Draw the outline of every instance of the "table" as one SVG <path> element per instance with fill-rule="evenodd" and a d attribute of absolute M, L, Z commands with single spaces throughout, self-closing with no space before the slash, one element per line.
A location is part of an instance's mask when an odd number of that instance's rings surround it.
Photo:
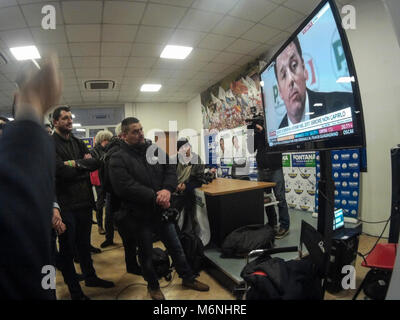
<path fill-rule="evenodd" d="M 264 198 L 263 193 L 265 188 L 274 187 L 276 184 L 272 182 L 260 182 L 221 178 L 217 178 L 211 183 L 198 188 L 205 193 L 206 199 L 207 209 L 211 235 L 211 242 L 219 248 L 226 236 L 234 230 L 245 225 L 260 224 L 264 224 Z"/>

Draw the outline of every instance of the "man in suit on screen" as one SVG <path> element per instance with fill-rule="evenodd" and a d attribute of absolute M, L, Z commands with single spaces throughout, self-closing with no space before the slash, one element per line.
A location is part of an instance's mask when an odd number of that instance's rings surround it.
<path fill-rule="evenodd" d="M 306 87 L 306 82 L 308 78 L 308 72 L 305 66 L 304 60 L 302 56 L 302 50 L 297 36 L 280 54 L 276 59 L 275 64 L 275 74 L 277 79 L 279 92 L 281 97 L 284 102 L 287 112 L 280 124 L 279 129 L 312 119 L 320 116 L 344 109 L 348 107 L 354 106 L 354 101 L 353 94 L 348 92 L 314 92 Z"/>

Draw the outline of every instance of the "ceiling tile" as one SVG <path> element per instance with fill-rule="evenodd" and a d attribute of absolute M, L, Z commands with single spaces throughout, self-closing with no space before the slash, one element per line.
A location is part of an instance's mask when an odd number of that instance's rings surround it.
<path fill-rule="evenodd" d="M 85 78 L 96 78 L 100 76 L 99 68 L 75 68 L 75 73 L 77 77 L 82 79 Z"/>
<path fill-rule="evenodd" d="M 102 67 L 100 71 L 100 76 L 103 77 L 109 77 L 116 78 L 114 77 L 122 78 L 125 72 L 125 68 L 115 67 Z"/>
<path fill-rule="evenodd" d="M 187 64 L 187 60 L 185 61 L 174 59 L 168 59 L 160 58 L 153 66 L 153 68 L 167 69 L 171 69 L 175 70 L 182 69 L 185 65 L 186 62 Z"/>
<path fill-rule="evenodd" d="M 155 69 L 153 68 L 147 77 L 150 78 L 170 78 L 175 71 L 170 69 Z"/>
<path fill-rule="evenodd" d="M 165 46 L 152 44 L 134 43 L 132 47 L 132 51 L 131 56 L 152 57 L 160 57 L 160 55 L 164 47 Z"/>
<path fill-rule="evenodd" d="M 127 63 L 128 59 L 128 57 L 101 57 L 101 67 L 114 67 L 118 68 L 121 67 L 125 67 Z"/>
<path fill-rule="evenodd" d="M 291 35 L 291 34 L 287 32 L 283 32 L 268 41 L 268 44 L 272 46 L 276 46 L 284 43 Z"/>
<path fill-rule="evenodd" d="M 19 4 L 15 1 L 17 0 L 1 0 L 0 4 L 0 8 L 2 7 L 6 7 L 15 6 Z"/>
<path fill-rule="evenodd" d="M 199 42 L 206 34 L 207 33 L 201 32 L 192 31 L 190 30 L 176 29 L 171 37 L 168 42 L 168 44 L 172 45 L 176 45 L 187 46 L 195 47 Z"/>
<path fill-rule="evenodd" d="M 59 65 L 60 69 L 71 69 L 73 68 L 72 61 L 70 57 L 61 57 L 57 60 L 59 61 Z"/>
<path fill-rule="evenodd" d="M 252 41 L 264 43 L 266 42 L 280 33 L 282 31 L 260 24 L 256 24 L 255 26 L 251 28 L 251 29 L 241 36 L 241 38 Z"/>
<path fill-rule="evenodd" d="M 267 16 L 263 19 L 261 21 L 262 24 L 276 28 L 280 30 L 285 30 L 295 23 L 304 18 L 305 16 L 290 9 L 288 9 L 284 7 L 278 7 L 277 9 L 273 11 Z"/>
<path fill-rule="evenodd" d="M 98 57 L 72 57 L 73 65 L 74 63 L 75 68 L 92 68 L 99 67 L 100 65 L 100 58 Z"/>
<path fill-rule="evenodd" d="M 208 72 L 200 71 L 193 77 L 193 79 L 198 80 L 207 80 L 207 81 L 212 79 L 216 77 L 214 76 L 219 73 Z"/>
<path fill-rule="evenodd" d="M 130 55 L 132 47 L 132 43 L 116 43 L 104 42 L 102 43 L 101 54 L 103 56 L 126 57 Z"/>
<path fill-rule="evenodd" d="M 237 39 L 233 37 L 224 36 L 213 34 L 209 34 L 204 38 L 202 39 L 198 45 L 198 47 L 208 49 L 218 50 L 222 50 L 229 46 L 231 44 Z"/>
<path fill-rule="evenodd" d="M 54 54 L 55 54 L 59 57 L 61 57 L 70 56 L 70 52 L 67 44 L 65 43 L 61 43 L 59 44 L 43 45 L 39 45 L 39 51 L 43 57 L 44 56 Z"/>
<path fill-rule="evenodd" d="M 100 24 L 95 24 L 91 25 L 67 25 L 65 26 L 68 39 L 71 42 L 99 42 L 100 40 Z"/>
<path fill-rule="evenodd" d="M 8 63 L 4 65 L 0 65 L 0 72 L 5 73 L 3 74 L 10 73 L 17 73 L 20 69 L 22 65 L 22 63 L 18 61 L 9 61 Z"/>
<path fill-rule="evenodd" d="M 131 77 L 147 77 L 149 74 L 151 70 L 150 68 L 132 68 L 128 67 L 130 68 L 126 68 L 126 73 L 125 71 L 124 77 L 128 78 Z"/>
<path fill-rule="evenodd" d="M 283 6 L 297 11 L 308 15 L 309 14 L 316 8 L 321 1 L 319 0 L 287 0 L 287 1 L 283 3 Z"/>
<path fill-rule="evenodd" d="M 206 32 L 210 31 L 220 20 L 224 16 L 220 14 L 201 11 L 200 10 L 190 9 L 178 27 L 180 28 Z"/>
<path fill-rule="evenodd" d="M 114 42 L 130 42 L 134 40 L 138 29 L 138 26 L 130 25 L 103 25 L 102 38 L 103 41 Z"/>
<path fill-rule="evenodd" d="M 141 26 L 138 31 L 137 34 L 135 42 L 146 43 L 150 43 L 159 44 L 163 45 L 166 44 L 172 35 L 173 31 L 173 29 L 167 28 L 153 27 Z"/>
<path fill-rule="evenodd" d="M 202 71 L 211 72 L 221 72 L 226 69 L 230 66 L 229 64 L 225 64 L 209 62 L 211 63 L 207 64 L 203 69 L 202 67 Z"/>
<path fill-rule="evenodd" d="M 64 20 L 66 24 L 82 24 L 101 23 L 102 17 L 102 9 L 103 5 L 101 1 L 63 1 L 62 4 L 63 12 L 64 16 Z"/>
<path fill-rule="evenodd" d="M 273 9 L 277 8 L 277 5 L 267 0 L 240 0 L 233 9 L 229 13 L 229 15 L 240 18 L 257 22 L 259 21 L 272 11 Z"/>
<path fill-rule="evenodd" d="M 153 57 L 130 57 L 128 63 L 127 67 L 140 68 L 151 68 L 157 60 L 157 58 Z"/>
<path fill-rule="evenodd" d="M 191 53 L 186 60 L 186 61 L 191 62 L 198 62 L 196 61 L 204 62 L 208 62 L 212 60 L 219 52 L 220 51 L 206 49 L 194 48 Z"/>
<path fill-rule="evenodd" d="M 224 14 L 226 13 L 234 7 L 238 1 L 239 0 L 217 0 L 219 1 L 211 0 L 197 0 L 193 3 L 192 7 L 198 9 L 220 13 Z"/>
<path fill-rule="evenodd" d="M 48 44 L 63 43 L 67 42 L 67 40 L 65 36 L 64 26 L 57 26 L 57 28 L 55 29 L 50 29 L 46 30 L 41 28 L 31 28 L 32 32 L 35 42 L 39 44 Z"/>
<path fill-rule="evenodd" d="M 194 0 L 152 0 L 152 2 L 156 3 L 160 3 L 160 4 L 176 6 L 189 7 L 193 4 Z"/>
<path fill-rule="evenodd" d="M 27 26 L 25 22 L 24 18 L 19 7 L 13 6 L 15 7 L 10 7 L 2 8 L 0 11 L 0 30 L 9 30 L 13 29 L 26 28 Z"/>
<path fill-rule="evenodd" d="M 22 46 L 35 44 L 34 43 L 34 42 L 29 29 L 16 29 L 18 30 L 14 30 L 4 31 L 0 32 L 0 37 L 5 43 L 8 47 Z"/>
<path fill-rule="evenodd" d="M 79 43 L 69 43 L 69 46 L 71 53 L 72 56 L 100 56 L 100 42 L 93 42 L 85 43 L 87 42 L 83 42 Z"/>
<path fill-rule="evenodd" d="M 119 24 L 139 24 L 143 14 L 146 4 L 137 2 L 117 1 L 105 1 L 104 8 L 103 21 L 104 23 Z"/>
<path fill-rule="evenodd" d="M 254 23 L 249 21 L 233 17 L 227 16 L 216 25 L 216 27 L 211 31 L 214 33 L 232 36 L 237 38 L 238 37 L 239 37 L 246 32 L 253 26 L 254 26 Z"/>
<path fill-rule="evenodd" d="M 22 11 L 27 23 L 30 27 L 41 27 L 42 23 L 42 21 L 45 16 L 42 12 L 42 9 L 44 5 L 43 3 L 36 3 L 38 4 L 33 4 L 25 5 L 21 6 Z M 46 2 L 46 5 L 51 5 L 55 8 L 56 12 L 56 25 L 64 24 L 63 23 L 63 17 L 61 12 L 59 3 L 58 2 L 54 2 L 48 1 L 50 2 Z"/>
<path fill-rule="evenodd" d="M 241 39 L 238 39 L 230 46 L 226 49 L 226 51 L 236 53 L 247 54 L 258 47 L 259 47 L 260 44 L 255 42 Z"/>
<path fill-rule="evenodd" d="M 220 63 L 235 64 L 236 62 L 239 64 L 240 64 L 240 60 L 239 59 L 244 56 L 241 54 L 232 53 L 226 52 L 220 52 L 211 62 Z"/>
<path fill-rule="evenodd" d="M 166 5 L 153 4 L 149 4 L 147 7 L 142 20 L 141 23 L 145 25 L 149 25 L 165 27 L 170 27 L 175 28 L 184 15 L 187 9 L 186 8 L 174 7 Z"/>

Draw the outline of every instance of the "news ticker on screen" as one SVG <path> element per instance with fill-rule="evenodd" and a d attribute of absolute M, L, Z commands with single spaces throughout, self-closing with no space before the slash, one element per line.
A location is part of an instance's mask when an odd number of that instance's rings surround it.
<path fill-rule="evenodd" d="M 351 109 L 350 107 L 345 109 L 328 114 L 312 119 L 271 132 L 269 132 L 269 143 L 271 146 L 291 143 L 292 142 L 299 142 L 338 136 L 352 134 L 354 133 Z"/>

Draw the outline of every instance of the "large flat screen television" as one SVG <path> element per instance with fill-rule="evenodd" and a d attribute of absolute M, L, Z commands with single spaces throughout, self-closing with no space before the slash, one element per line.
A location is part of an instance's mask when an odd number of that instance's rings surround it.
<path fill-rule="evenodd" d="M 346 35 L 341 23 L 341 17 L 334 1 L 330 0 L 324 0 L 319 5 L 277 52 L 270 61 L 260 73 L 266 130 L 267 147 L 272 152 L 280 152 L 306 150 L 323 150 L 361 147 L 365 147 L 364 125 L 361 100 L 356 73 L 350 49 Z"/>

